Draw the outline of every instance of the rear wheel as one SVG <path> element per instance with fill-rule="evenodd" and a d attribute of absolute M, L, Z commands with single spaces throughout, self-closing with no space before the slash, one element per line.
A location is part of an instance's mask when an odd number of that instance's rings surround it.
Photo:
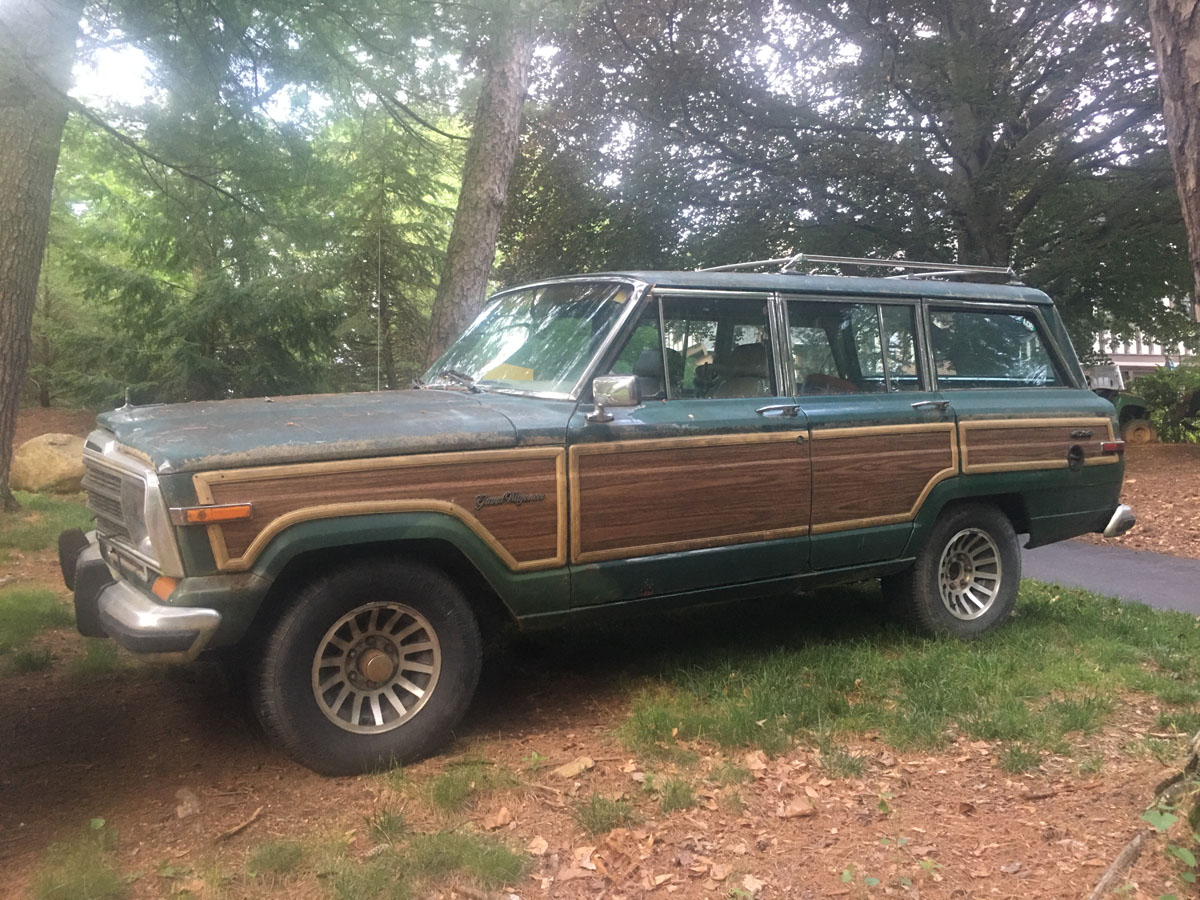
<path fill-rule="evenodd" d="M 999 626 L 1010 614 L 1015 602 L 1021 574 L 1021 561 L 1016 534 L 1007 517 L 997 508 L 982 504 L 965 504 L 949 508 L 938 518 L 910 570 L 883 579 L 884 594 L 890 606 L 908 622 L 930 634 L 944 634 L 966 639 L 976 638 Z"/>
<path fill-rule="evenodd" d="M 1157 438 L 1154 428 L 1146 419 L 1131 419 L 1121 427 L 1121 436 L 1128 444 L 1145 444 L 1154 442 Z"/>
<path fill-rule="evenodd" d="M 481 663 L 481 640 L 475 617 L 461 589 L 441 571 L 418 564 L 392 562 L 363 564 L 332 573 L 307 587 L 278 623 L 263 652 L 257 680 L 257 709 L 265 730 L 299 762 L 325 775 L 353 774 L 411 761 L 432 752 L 447 740 L 469 704 L 477 684 Z"/>

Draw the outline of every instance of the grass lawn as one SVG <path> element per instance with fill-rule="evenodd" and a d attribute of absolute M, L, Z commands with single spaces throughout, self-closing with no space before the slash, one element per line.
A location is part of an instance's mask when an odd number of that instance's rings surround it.
<path fill-rule="evenodd" d="M 92 516 L 84 505 L 84 495 L 57 496 L 16 491 L 14 495 L 23 508 L 15 513 L 0 513 L 0 562 L 8 555 L 2 551 L 14 550 L 24 552 L 31 552 L 56 548 L 59 533 L 70 528 L 80 528 L 86 532 L 92 528 Z"/>
<path fill-rule="evenodd" d="M 120 857 L 115 830 L 100 819 L 47 849 L 29 887 L 35 899 L 143 896 L 150 885 L 204 883 L 213 896 L 419 897 L 448 882 L 490 892 L 514 883 L 534 864 L 521 849 L 530 837 L 479 829 L 471 818 L 501 796 L 514 805 L 531 803 L 566 831 L 577 828 L 596 844 L 615 830 L 659 827 L 675 818 L 710 815 L 720 795 L 718 815 L 761 805 L 746 750 L 777 756 L 801 747 L 817 761 L 822 779 L 845 784 L 869 777 L 871 762 L 861 754 L 864 735 L 905 755 L 940 750 L 960 736 L 989 743 L 1004 777 L 1033 772 L 1052 755 L 1071 758 L 1079 773 L 1098 772 L 1100 764 L 1087 754 L 1088 736 L 1114 721 L 1128 698 L 1154 698 L 1157 737 L 1133 738 L 1117 753 L 1177 765 L 1182 741 L 1161 739 L 1200 729 L 1200 618 L 1025 581 L 1013 621 L 976 643 L 927 638 L 880 622 L 877 585 L 864 585 L 804 596 L 719 607 L 600 628 L 580 628 L 546 638 L 517 638 L 570 663 L 548 665 L 597 684 L 621 679 L 620 704 L 604 734 L 646 770 L 641 786 L 617 790 L 612 782 L 592 781 L 568 797 L 551 775 L 547 756 L 525 749 L 507 766 L 488 759 L 488 743 L 420 778 L 402 769 L 374 778 L 380 798 L 355 829 L 303 831 L 252 842 L 238 858 L 200 848 L 188 865 L 164 862 L 165 869 Z M 29 578 L 0 589 L 0 689 L 22 690 L 20 678 L 65 678 L 89 686 L 127 660 L 110 642 L 82 640 L 64 659 L 39 646 L 37 635 L 74 624 L 60 585 Z M 0 562 L 9 552 L 36 555 L 43 574 L 59 529 L 88 525 L 79 499 L 21 496 L 25 512 L 0 518 Z M 131 679 L 159 677 L 155 668 L 128 670 Z M 369 856 L 347 836 L 357 831 L 372 847 Z"/>
<path fill-rule="evenodd" d="M 793 631 L 776 632 L 776 646 L 765 649 L 752 639 L 753 621 L 732 625 L 751 645 L 716 655 L 684 649 L 661 665 L 654 687 L 641 690 L 621 731 L 630 746 L 646 754 L 675 754 L 682 742 L 705 741 L 724 748 L 758 747 L 770 753 L 782 752 L 795 740 L 829 746 L 831 764 L 838 765 L 834 737 L 874 732 L 898 751 L 939 748 L 958 731 L 974 739 L 1007 742 L 1014 771 L 1035 765 L 1040 751 L 1069 752 L 1072 733 L 1091 733 L 1108 719 L 1115 696 L 1132 691 L 1152 695 L 1168 707 L 1159 727 L 1189 732 L 1200 726 L 1200 619 L 1026 580 L 1013 620 L 978 642 L 924 638 L 899 629 L 857 630 L 843 639 L 823 628 L 815 637 L 800 616 Z M 845 609 L 857 590 L 861 608 L 869 608 L 875 588 L 861 587 L 820 594 L 813 602 Z"/>

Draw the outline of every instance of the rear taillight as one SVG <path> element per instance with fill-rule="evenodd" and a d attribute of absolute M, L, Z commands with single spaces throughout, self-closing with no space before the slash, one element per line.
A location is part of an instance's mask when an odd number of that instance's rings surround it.
<path fill-rule="evenodd" d="M 1122 454 L 1125 450 L 1125 441 L 1121 440 L 1114 440 L 1112 441 L 1103 441 L 1100 446 L 1102 453 L 1111 454 Z"/>

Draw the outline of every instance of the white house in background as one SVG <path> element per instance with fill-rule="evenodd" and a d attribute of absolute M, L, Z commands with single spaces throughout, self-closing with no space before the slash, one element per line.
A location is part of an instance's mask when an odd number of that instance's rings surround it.
<path fill-rule="evenodd" d="M 1093 348 L 1098 354 L 1107 355 L 1114 365 L 1118 367 L 1126 383 L 1165 364 L 1177 365 L 1184 359 L 1190 358 L 1194 355 L 1181 344 L 1166 346 L 1151 342 L 1140 333 L 1126 343 L 1115 340 L 1110 333 L 1101 333 L 1095 340 Z"/>

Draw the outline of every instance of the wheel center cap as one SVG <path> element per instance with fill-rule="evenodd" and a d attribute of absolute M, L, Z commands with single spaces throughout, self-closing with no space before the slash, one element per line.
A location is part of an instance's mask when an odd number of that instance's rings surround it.
<path fill-rule="evenodd" d="M 377 649 L 371 649 L 362 654 L 358 664 L 361 674 L 371 682 L 380 683 L 390 680 L 395 671 L 395 666 L 387 654 Z"/>

